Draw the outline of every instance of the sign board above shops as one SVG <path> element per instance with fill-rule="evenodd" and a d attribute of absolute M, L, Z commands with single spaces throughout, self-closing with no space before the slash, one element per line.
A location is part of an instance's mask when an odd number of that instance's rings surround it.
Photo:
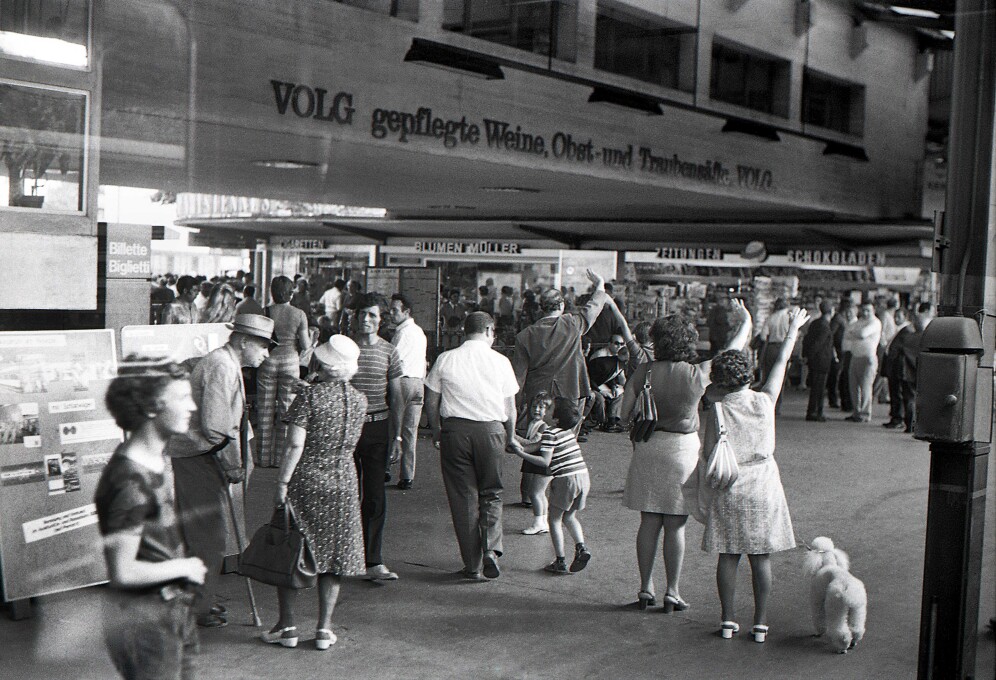
<path fill-rule="evenodd" d="M 361 96 L 329 86 L 270 79 L 269 84 L 273 93 L 275 114 L 316 121 L 316 125 L 329 124 L 351 127 L 359 121 L 369 120 L 369 135 L 374 139 L 404 144 L 421 140 L 439 145 L 448 150 L 471 147 L 488 149 L 490 153 L 540 159 L 577 166 L 599 166 L 618 172 L 665 177 L 749 192 L 768 193 L 776 190 L 774 174 L 770 168 L 715 159 L 689 158 L 671 151 L 628 140 L 606 144 L 592 136 L 573 130 L 542 130 L 520 122 L 483 116 L 474 118 L 464 114 L 441 114 L 429 106 L 413 106 L 403 110 L 381 107 L 364 107 Z"/>
<path fill-rule="evenodd" d="M 761 261 L 745 258 L 738 252 L 725 252 L 718 248 L 690 247 L 681 246 L 660 248 L 655 251 L 626 251 L 625 262 L 692 264 L 704 266 L 754 268 L 761 266 L 770 267 L 795 267 L 811 269 L 866 269 L 873 266 L 883 266 L 886 262 L 886 254 L 880 251 L 862 251 L 807 249 L 792 249 L 783 254 L 771 255 Z"/>
<path fill-rule="evenodd" d="M 489 254 L 496 254 L 517 255 L 522 253 L 519 243 L 486 241 L 461 242 L 457 241 L 419 241 L 414 244 L 415 251 L 423 253 L 468 254 L 480 255 Z"/>

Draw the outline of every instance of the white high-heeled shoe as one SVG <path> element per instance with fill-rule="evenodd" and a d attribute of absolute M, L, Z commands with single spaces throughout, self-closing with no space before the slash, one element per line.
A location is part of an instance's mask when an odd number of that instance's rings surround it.
<path fill-rule="evenodd" d="M 722 621 L 720 630 L 722 639 L 731 639 L 740 629 L 738 623 L 731 621 Z"/>

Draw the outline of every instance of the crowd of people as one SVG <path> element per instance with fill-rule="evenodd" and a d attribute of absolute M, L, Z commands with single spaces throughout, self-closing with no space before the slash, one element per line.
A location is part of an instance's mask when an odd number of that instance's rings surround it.
<path fill-rule="evenodd" d="M 331 623 L 344 576 L 391 582 L 400 576 L 385 564 L 382 553 L 391 465 L 400 461 L 399 489 L 414 488 L 416 438 L 423 408 L 441 469 L 462 568 L 459 576 L 473 582 L 500 578 L 503 553 L 503 456 L 522 459 L 521 498 L 534 511 L 527 535 L 550 534 L 553 556 L 545 571 L 557 576 L 581 572 L 594 557 L 579 520 L 592 486 L 582 448 L 586 420 L 613 434 L 626 431 L 641 392 L 647 390 L 657 412 L 649 436 L 634 442 L 622 503 L 640 514 L 636 545 L 639 609 L 687 610 L 680 588 L 687 518 L 692 513 L 706 525 L 701 548 L 715 554 L 722 638 L 739 632 L 734 603 L 736 576 L 743 554 L 750 563 L 755 602 L 751 631 L 754 641 L 765 641 L 771 578 L 770 554 L 796 547 L 792 524 L 774 453 L 776 420 L 787 369 L 801 335 L 811 393 L 806 420 L 822 421 L 825 394 L 859 423 L 870 419 L 877 375 L 885 377 L 892 403 L 888 427 L 912 427 L 917 341 L 934 310 L 923 303 L 911 314 L 897 305 L 887 305 L 889 324 L 868 304 L 819 302 L 813 315 L 780 299 L 757 333 L 745 302 L 725 295 L 709 313 L 710 351 L 701 352 L 695 323 L 676 313 L 630 327 L 623 306 L 600 275 L 589 271 L 590 291 L 578 297 L 552 287 L 532 296 L 516 318 L 511 357 L 494 350 L 511 316 L 487 287 L 479 292 L 490 303 L 460 313 L 460 343 L 429 362 L 427 339 L 403 293 L 385 297 L 340 280 L 320 297 L 325 327 L 315 316 L 306 285 L 278 275 L 270 282 L 271 304 L 247 309 L 254 292 L 241 276 L 241 301 L 230 305 L 228 342 L 198 361 L 191 371 L 167 362 L 128 357 L 107 393 L 107 407 L 128 436 L 103 472 L 95 501 L 115 599 L 104 626 L 112 659 L 124 677 L 190 677 L 198 629 L 226 626 L 228 613 L 215 596 L 223 555 L 231 484 L 244 484 L 253 465 L 277 467 L 274 506 L 291 507 L 317 561 L 319 610 L 313 645 L 322 651 L 337 642 Z M 178 298 L 163 308 L 163 323 L 191 323 L 198 295 L 206 298 L 201 313 L 218 300 L 238 297 L 231 282 L 177 279 Z M 728 488 L 696 491 L 696 481 L 721 436 L 732 446 L 740 474 Z M 297 647 L 296 589 L 280 587 L 278 621 L 260 637 L 266 643 Z M 256 368 L 257 428 L 250 446 L 244 368 Z M 662 540 L 665 591 L 658 599 L 653 572 Z"/>

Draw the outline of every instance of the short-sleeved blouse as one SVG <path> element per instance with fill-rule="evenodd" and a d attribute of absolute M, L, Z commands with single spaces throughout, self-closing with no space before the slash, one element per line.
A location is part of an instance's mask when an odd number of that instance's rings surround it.
<path fill-rule="evenodd" d="M 648 368 L 651 372 L 651 384 L 658 414 L 657 429 L 682 434 L 697 432 L 699 428 L 698 406 L 710 382 L 711 360 L 694 365 L 687 362 L 654 361 L 647 364 L 638 364 L 627 384 L 627 391 L 634 392 L 642 388 Z"/>
<path fill-rule="evenodd" d="M 274 334 L 280 349 L 287 351 L 292 351 L 296 352 L 302 349 L 298 345 L 302 335 L 307 335 L 308 319 L 304 312 L 289 304 L 275 304 L 266 308 L 266 315 L 274 320 Z"/>

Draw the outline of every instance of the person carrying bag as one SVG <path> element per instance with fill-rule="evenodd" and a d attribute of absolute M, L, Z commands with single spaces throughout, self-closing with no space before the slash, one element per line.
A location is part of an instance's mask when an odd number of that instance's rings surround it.
<path fill-rule="evenodd" d="M 288 500 L 283 506 L 275 508 L 270 522 L 259 528 L 241 556 L 239 562 L 239 573 L 253 579 L 272 586 L 296 589 L 309 589 L 316 586 L 318 574 L 316 560 L 306 537 L 300 529 L 292 505 Z"/>

